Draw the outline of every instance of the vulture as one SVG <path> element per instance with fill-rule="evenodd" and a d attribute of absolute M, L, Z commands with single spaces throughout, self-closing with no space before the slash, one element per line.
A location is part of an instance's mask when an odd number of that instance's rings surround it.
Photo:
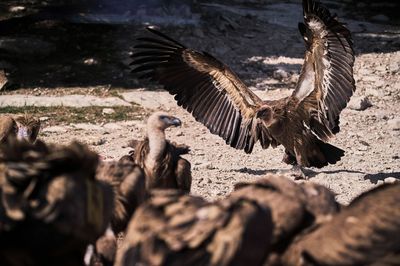
<path fill-rule="evenodd" d="M 302 265 L 306 266 L 329 265 L 341 266 L 350 265 L 400 265 L 400 209 L 398 206 L 400 199 L 400 184 L 386 184 L 364 194 L 352 201 L 350 205 L 345 208 L 338 214 L 334 216 L 328 221 L 313 228 L 309 231 L 298 236 L 285 253 L 282 261 L 282 265 Z"/>
<path fill-rule="evenodd" d="M 131 140 L 130 146 L 134 148 L 133 156 L 135 163 L 139 165 L 145 173 L 146 187 L 147 191 L 154 188 L 162 188 L 179 189 L 186 192 L 190 192 L 192 178 L 191 173 L 191 167 L 190 162 L 180 156 L 188 153 L 190 149 L 185 145 L 179 145 L 165 139 L 165 131 L 168 127 L 181 125 L 181 121 L 177 118 L 169 115 L 163 112 L 156 112 L 149 117 L 147 123 L 147 137 L 142 141 Z"/>
<path fill-rule="evenodd" d="M 40 120 L 32 116 L 28 115 L 22 115 L 14 117 L 7 115 L 2 115 L 0 118 L 0 143 L 6 142 L 9 137 L 15 137 L 19 139 L 25 139 L 33 143 L 37 138 L 41 125 Z"/>
<path fill-rule="evenodd" d="M 170 94 L 174 95 L 178 105 L 190 112 L 196 120 L 204 124 L 212 133 L 221 136 L 231 147 L 251 153 L 256 142 L 260 142 L 262 148 L 275 147 L 281 144 L 285 147 L 284 163 L 293 164 L 298 171 L 303 167 L 321 167 L 338 162 L 344 154 L 344 150 L 327 143 L 330 138 L 339 131 L 339 117 L 341 110 L 345 108 L 355 89 L 353 73 L 354 55 L 350 31 L 318 1 L 310 0 L 303 0 L 304 23 L 299 23 L 299 30 L 305 42 L 306 50 L 299 80 L 293 92 L 290 96 L 276 100 L 261 99 L 245 85 L 229 67 L 208 53 L 196 51 L 154 29 L 147 28 L 155 36 L 139 38 L 132 57 L 133 73 L 140 74 L 139 78 L 146 78 L 161 84 Z"/>
<path fill-rule="evenodd" d="M 334 194 L 326 188 L 320 185 L 310 182 L 298 184 L 287 178 L 281 175 L 276 175 L 270 174 L 265 177 L 252 183 L 239 183 L 235 185 L 235 190 L 228 198 L 243 198 L 256 202 L 264 208 L 271 210 L 273 228 L 268 257 L 266 259 L 266 265 L 279 265 L 278 261 L 285 250 L 294 237 L 300 232 L 316 224 L 322 223 L 340 211 L 340 206 L 335 200 Z"/>
<path fill-rule="evenodd" d="M 75 142 L 67 146 L 48 145 L 39 140 L 33 144 L 26 141 L 11 139 L 0 146 L 0 265 L 18 266 L 35 265 L 51 266 L 56 265 L 68 266 L 77 265 L 83 265 L 83 258 L 87 245 L 96 241 L 105 231 L 109 223 L 113 206 L 113 192 L 110 186 L 95 179 L 98 160 L 98 155 L 83 145 Z"/>
<path fill-rule="evenodd" d="M 269 209 L 264 208 L 255 201 L 244 198 L 226 199 L 214 203 L 210 203 L 199 197 L 187 195 L 183 191 L 166 189 L 154 189 L 151 193 L 150 199 L 137 210 L 131 220 L 122 246 L 118 249 L 115 266 L 136 265 L 150 265 L 154 266 L 163 265 L 175 266 L 186 265 L 212 265 L 216 266 L 235 265 L 262 265 L 264 259 L 268 252 L 272 235 L 272 221 Z"/>
<path fill-rule="evenodd" d="M 112 231 L 116 234 L 124 232 L 129 221 L 132 215 L 138 206 L 145 201 L 147 194 L 145 187 L 145 177 L 142 169 L 134 163 L 133 159 L 129 156 L 123 156 L 119 161 L 111 162 L 101 162 L 98 167 L 96 177 L 97 179 L 109 184 L 113 187 L 114 193 L 114 208 L 111 220 L 111 225 Z"/>

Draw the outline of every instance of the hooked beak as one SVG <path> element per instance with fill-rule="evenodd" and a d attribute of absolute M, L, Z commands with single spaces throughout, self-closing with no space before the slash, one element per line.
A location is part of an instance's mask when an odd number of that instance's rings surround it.
<path fill-rule="evenodd" d="M 174 116 L 171 120 L 171 125 L 174 126 L 178 127 L 181 126 L 182 122 L 181 124 L 181 120 L 175 117 Z"/>

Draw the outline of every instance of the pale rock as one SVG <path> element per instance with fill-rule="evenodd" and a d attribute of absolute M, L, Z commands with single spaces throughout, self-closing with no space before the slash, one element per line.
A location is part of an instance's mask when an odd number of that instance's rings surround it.
<path fill-rule="evenodd" d="M 348 108 L 353 110 L 362 111 L 367 109 L 367 108 L 372 106 L 372 104 L 367 97 L 363 96 L 358 97 L 354 96 L 353 96 L 349 102 L 348 104 Z"/>
<path fill-rule="evenodd" d="M 384 95 L 384 93 L 380 90 L 375 89 L 371 88 L 367 88 L 365 91 L 365 95 L 379 97 L 383 97 Z"/>
<path fill-rule="evenodd" d="M 273 72 L 273 77 L 278 80 L 282 80 L 287 78 L 289 77 L 289 73 L 286 71 L 282 69 L 278 69 Z"/>
<path fill-rule="evenodd" d="M 400 182 L 399 181 L 397 178 L 393 177 L 388 177 L 384 179 L 384 183 L 388 184 L 392 184 Z"/>
<path fill-rule="evenodd" d="M 112 108 L 105 108 L 102 110 L 102 114 L 105 115 L 110 115 L 115 113 L 115 110 Z"/>
<path fill-rule="evenodd" d="M 389 128 L 393 130 L 400 130 L 400 118 L 393 118 L 395 119 L 388 120 L 388 122 L 387 123 Z"/>

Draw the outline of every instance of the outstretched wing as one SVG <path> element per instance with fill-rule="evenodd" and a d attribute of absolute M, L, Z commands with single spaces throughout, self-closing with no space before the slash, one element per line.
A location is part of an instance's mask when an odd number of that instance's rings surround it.
<path fill-rule="evenodd" d="M 139 44 L 134 47 L 139 51 L 132 55 L 133 59 L 132 65 L 136 66 L 133 73 L 142 73 L 141 77 L 157 81 L 168 91 L 175 96 L 177 103 L 191 113 L 195 118 L 206 126 L 212 133 L 220 136 L 231 146 L 237 149 L 244 149 L 247 154 L 251 152 L 256 141 L 260 138 L 263 148 L 268 148 L 270 141 L 269 134 L 256 117 L 256 112 L 262 104 L 261 99 L 252 92 L 229 68 L 212 56 L 204 52 L 198 52 L 188 48 L 174 40 L 155 30 L 148 28 L 149 31 L 158 36 L 157 38 L 139 38 Z"/>
<path fill-rule="evenodd" d="M 341 23 L 323 6 L 319 2 L 311 0 L 303 0 L 303 8 L 305 24 L 299 23 L 299 29 L 305 41 L 307 50 L 299 81 L 293 94 L 301 103 L 299 107 L 304 108 L 311 116 L 309 127 L 323 140 L 325 140 L 339 131 L 339 114 L 346 106 L 355 89 L 355 84 L 353 73 L 354 55 L 352 45 L 351 35 L 348 29 Z"/>

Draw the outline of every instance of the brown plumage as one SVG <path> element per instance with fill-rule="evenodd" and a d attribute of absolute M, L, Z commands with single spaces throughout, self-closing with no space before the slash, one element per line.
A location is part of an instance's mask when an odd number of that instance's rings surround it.
<path fill-rule="evenodd" d="M 240 183 L 235 186 L 235 190 L 228 198 L 245 198 L 256 202 L 265 208 L 271 210 L 273 225 L 273 235 L 271 243 L 270 252 L 267 259 L 269 265 L 274 265 L 274 263 L 280 256 L 294 237 L 300 232 L 313 225 L 324 221 L 339 211 L 339 207 L 334 198 L 334 194 L 324 187 L 317 184 L 306 182 L 308 183 L 297 184 L 291 180 L 283 176 L 271 174 L 253 183 Z"/>
<path fill-rule="evenodd" d="M 326 142 L 339 130 L 339 114 L 346 105 L 355 89 L 353 74 L 354 59 L 350 32 L 317 1 L 303 0 L 304 24 L 299 24 L 299 30 L 304 38 L 307 49 L 299 80 L 295 90 L 291 96 L 277 100 L 262 100 L 255 94 L 224 64 L 206 52 L 197 52 L 153 29 L 147 28 L 159 38 L 139 38 L 139 44 L 135 46 L 138 51 L 133 54 L 134 73 L 142 73 L 141 77 L 151 79 L 163 85 L 165 89 L 175 96 L 177 103 L 193 115 L 195 119 L 203 123 L 211 132 L 223 138 L 227 144 L 237 149 L 242 149 L 247 153 L 251 153 L 255 142 L 259 141 L 263 149 L 281 144 L 286 148 L 285 162 L 291 164 L 320 167 L 337 162 L 344 155 L 344 151 Z"/>
<path fill-rule="evenodd" d="M 113 201 L 111 186 L 95 180 L 95 176 L 98 160 L 97 154 L 91 151 L 85 146 L 78 143 L 73 143 L 67 147 L 47 145 L 40 141 L 33 144 L 23 141 L 10 140 L 0 148 L 1 159 L 0 186 L 0 265 L 13 265 L 17 266 L 28 265 L 82 265 L 84 253 L 87 245 L 94 242 L 98 237 L 102 235 L 110 220 Z"/>
<path fill-rule="evenodd" d="M 271 239 L 271 218 L 269 210 L 263 208 L 254 201 L 240 198 L 222 200 L 215 203 L 209 203 L 200 198 L 183 194 L 183 192 L 175 190 L 153 190 L 150 200 L 139 208 L 130 222 L 124 243 L 118 251 L 116 265 L 120 266 L 125 265 L 199 265 L 261 265 L 267 253 Z"/>
<path fill-rule="evenodd" d="M 95 247 L 95 249 L 92 255 L 91 254 L 89 265 L 92 266 L 113 266 L 114 264 L 117 248 L 117 242 L 116 237 L 114 233 L 111 229 L 107 229 L 105 234 L 99 238 L 96 242 L 94 249 Z"/>
<path fill-rule="evenodd" d="M 286 252 L 283 261 L 283 265 L 333 265 L 337 266 L 346 265 L 400 265 L 400 208 L 397 206 L 400 201 L 400 184 L 393 185 L 384 185 L 362 195 L 356 199 L 347 207 L 329 221 L 321 225 L 317 226 L 310 231 L 299 236 Z"/>
<path fill-rule="evenodd" d="M 13 137 L 20 139 L 25 139 L 33 143 L 37 138 L 40 128 L 40 124 L 41 126 L 40 120 L 30 115 L 22 115 L 13 117 L 8 115 L 0 115 L 0 143 L 6 142 L 8 138 Z"/>
<path fill-rule="evenodd" d="M 186 192 L 190 192 L 192 178 L 191 175 L 191 166 L 189 162 L 180 156 L 189 153 L 189 147 L 185 145 L 179 145 L 165 139 L 165 129 L 171 126 L 180 126 L 181 122 L 178 118 L 174 117 L 162 112 L 156 112 L 149 117 L 147 124 L 147 137 L 142 141 L 135 141 L 131 142 L 134 152 L 133 156 L 135 161 L 144 171 L 146 178 L 146 189 L 161 188 L 172 188 L 179 189 Z"/>
<path fill-rule="evenodd" d="M 113 215 L 111 221 L 111 227 L 116 234 L 125 230 L 130 218 L 138 206 L 145 201 L 147 194 L 145 188 L 145 177 L 141 168 L 134 163 L 133 159 L 129 156 L 125 156 L 116 162 L 101 162 L 97 170 L 96 178 L 110 184 L 113 188 L 115 197 L 114 198 L 114 206 Z"/>

